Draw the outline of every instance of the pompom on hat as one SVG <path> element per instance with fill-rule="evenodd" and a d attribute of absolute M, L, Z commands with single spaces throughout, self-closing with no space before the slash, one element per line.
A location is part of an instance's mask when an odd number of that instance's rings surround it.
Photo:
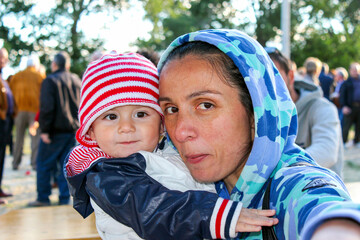
<path fill-rule="evenodd" d="M 163 114 L 158 103 L 159 93 L 159 81 L 157 68 L 151 61 L 140 55 L 135 53 L 131 53 L 119 54 L 112 52 L 89 64 L 83 76 L 81 91 L 81 97 L 78 114 L 80 126 L 76 134 L 76 138 L 80 144 L 89 147 L 97 146 L 97 143 L 91 139 L 87 132 L 94 121 L 103 113 L 115 107 L 127 105 L 138 105 L 150 107 L 157 111 L 163 118 Z"/>

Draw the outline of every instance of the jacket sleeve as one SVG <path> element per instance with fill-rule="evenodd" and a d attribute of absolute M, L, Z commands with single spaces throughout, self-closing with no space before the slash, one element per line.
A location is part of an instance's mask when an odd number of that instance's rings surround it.
<path fill-rule="evenodd" d="M 340 219 L 346 219 L 354 221 L 360 225 L 360 204 L 354 203 L 350 201 L 342 202 L 337 204 L 333 202 L 332 203 L 324 204 L 316 209 L 310 217 L 308 223 L 305 225 L 301 235 L 301 240 L 311 239 L 311 238 L 315 231 L 320 225 L 329 220 Z M 317 214 L 318 211 L 321 211 L 321 214 Z"/>
<path fill-rule="evenodd" d="M 201 191 L 189 191 L 183 192 L 167 189 L 145 173 L 146 163 L 144 158 L 141 154 L 137 153 L 126 158 L 118 159 L 107 159 L 100 160 L 89 169 L 87 170 L 86 179 L 86 189 L 91 198 L 108 214 L 116 220 L 132 228 L 141 237 L 147 239 L 188 239 L 223 238 L 235 237 L 235 227 L 241 208 L 241 203 L 223 199 L 213 193 Z"/>
<path fill-rule="evenodd" d="M 294 167 L 284 168 L 276 173 L 271 186 L 270 205 L 277 209 L 277 216 L 280 222 L 275 227 L 275 231 L 278 239 L 310 239 L 315 229 L 326 220 L 334 218 L 349 218 L 359 223 L 360 219 L 360 204 L 353 203 L 344 185 L 338 176 L 334 173 L 326 169 L 315 166 L 298 166 Z"/>
<path fill-rule="evenodd" d="M 349 107 L 351 106 L 348 100 L 349 96 L 348 97 L 349 91 L 350 80 L 349 79 L 347 80 L 341 85 L 340 90 L 340 98 L 339 96 L 340 104 L 341 108 L 345 106 Z"/>
<path fill-rule="evenodd" d="M 6 119 L 6 115 L 8 106 L 6 93 L 5 90 L 5 86 L 3 84 L 1 76 L 0 77 L 0 118 L 1 120 L 5 120 Z"/>
<path fill-rule="evenodd" d="M 56 114 L 55 113 L 56 109 L 55 108 L 55 96 L 56 96 L 54 84 L 50 78 L 46 78 L 42 83 L 41 87 L 40 98 L 40 106 L 39 119 L 39 123 L 40 129 L 42 133 L 50 133 L 54 123 Z"/>

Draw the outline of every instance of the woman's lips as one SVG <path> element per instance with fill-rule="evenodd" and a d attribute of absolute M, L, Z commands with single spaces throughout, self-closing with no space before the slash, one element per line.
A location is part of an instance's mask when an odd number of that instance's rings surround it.
<path fill-rule="evenodd" d="M 192 155 L 186 155 L 186 159 L 188 163 L 193 164 L 195 164 L 199 163 L 205 159 L 208 155 L 209 154 L 196 154 Z"/>

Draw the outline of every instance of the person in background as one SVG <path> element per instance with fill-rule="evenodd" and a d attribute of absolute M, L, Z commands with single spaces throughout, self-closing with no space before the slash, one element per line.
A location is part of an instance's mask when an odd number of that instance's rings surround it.
<path fill-rule="evenodd" d="M 10 128 L 11 130 L 7 141 L 7 145 L 9 148 L 9 153 L 11 157 L 13 154 L 14 148 L 13 133 L 12 129 L 13 131 L 14 122 L 14 118 L 11 118 L 10 124 Z M 13 76 L 14 75 L 9 75 L 6 80 L 6 81 L 8 84 L 8 86 L 10 82 Z M 16 109 L 16 106 L 15 107 Z M 15 114 L 14 115 L 15 117 Z"/>
<path fill-rule="evenodd" d="M 38 72 L 40 73 L 44 80 L 46 77 L 46 68 L 43 64 L 39 64 L 38 68 Z"/>
<path fill-rule="evenodd" d="M 350 65 L 349 70 L 349 76 L 348 80 L 343 83 L 340 92 L 340 105 L 342 109 L 343 117 L 343 132 L 342 132 L 344 144 L 348 142 L 348 137 L 351 126 L 354 125 L 355 129 L 355 134 L 354 138 L 353 143 L 356 147 L 360 148 L 360 87 L 360 64 L 357 62 L 355 62 Z"/>
<path fill-rule="evenodd" d="M 339 67 L 335 69 L 334 75 L 335 87 L 334 91 L 330 96 L 330 100 L 335 104 L 338 109 L 338 113 L 341 124 L 342 127 L 343 125 L 343 115 L 342 110 L 340 104 L 340 91 L 342 84 L 346 81 L 348 77 L 348 73 L 346 69 L 342 67 Z"/>
<path fill-rule="evenodd" d="M 37 160 L 37 176 L 36 180 L 37 186 L 37 198 L 35 201 L 28 203 L 28 206 L 46 206 L 50 205 L 50 201 L 49 197 L 51 193 L 51 176 L 56 169 L 60 169 L 57 173 L 56 181 L 59 191 L 59 205 L 69 204 L 70 196 L 66 180 L 63 174 L 62 169 L 66 155 L 75 145 L 75 133 L 79 126 L 77 116 L 80 97 L 80 93 L 81 81 L 77 75 L 73 74 L 69 71 L 70 67 L 70 56 L 65 52 L 60 52 L 55 55 L 51 65 L 51 69 L 52 73 L 48 75 L 41 85 L 39 122 L 40 136 L 40 142 Z"/>
<path fill-rule="evenodd" d="M 38 111 L 35 116 L 33 124 L 29 127 L 29 134 L 32 136 L 36 136 L 38 134 L 39 122 L 38 123 L 39 117 L 39 111 Z M 40 64 L 38 70 L 41 75 L 42 75 L 43 79 L 47 78 L 46 77 L 46 67 L 42 64 Z"/>
<path fill-rule="evenodd" d="M 306 81 L 308 81 L 313 83 L 318 86 L 320 85 L 319 78 L 318 78 L 321 71 L 321 61 L 317 58 L 313 57 L 309 57 L 305 60 L 304 65 L 306 71 L 305 75 L 303 79 Z"/>
<path fill-rule="evenodd" d="M 333 91 L 334 80 L 334 76 L 330 74 L 328 64 L 323 62 L 322 65 L 321 71 L 319 77 L 318 77 L 322 91 L 323 91 L 323 95 L 326 99 L 330 100 L 330 96 L 332 89 Z"/>
<path fill-rule="evenodd" d="M 309 153 L 319 165 L 330 169 L 334 171 L 341 177 L 343 177 L 343 164 L 344 158 L 341 129 L 341 126 L 336 108 L 333 104 L 322 96 L 322 92 L 320 88 L 311 82 L 300 79 L 294 79 L 294 72 L 291 68 L 290 61 L 277 49 L 265 48 L 278 70 L 286 84 L 291 97 L 295 104 L 298 115 L 298 133 L 295 142 Z"/>
<path fill-rule="evenodd" d="M 296 69 L 298 70 L 295 72 L 295 75 L 296 79 L 305 77 L 306 75 L 306 70 L 304 66 L 302 66 Z"/>
<path fill-rule="evenodd" d="M 13 119 L 15 111 L 15 104 L 11 90 L 7 82 L 3 79 L 1 74 L 2 70 L 8 62 L 8 52 L 5 48 L 1 48 L 0 51 L 0 204 L 4 204 L 7 202 L 1 198 L 7 197 L 11 197 L 12 194 L 4 192 L 2 188 L 2 182 L 4 169 L 6 150 L 6 146 L 11 133 L 12 127 L 11 123 Z"/>
<path fill-rule="evenodd" d="M 41 84 L 44 79 L 44 77 L 39 71 L 40 62 L 38 56 L 29 56 L 27 60 L 27 65 L 26 69 L 15 74 L 12 78 L 10 83 L 10 87 L 14 95 L 15 101 L 18 111 L 17 115 L 15 119 L 16 139 L 15 141 L 12 167 L 14 171 L 18 169 L 22 159 L 25 134 L 26 130 L 34 123 L 35 114 L 39 111 L 40 99 L 40 92 Z M 36 170 L 36 159 L 39 142 L 39 133 L 34 136 L 30 135 L 31 141 L 31 165 L 34 170 Z"/>

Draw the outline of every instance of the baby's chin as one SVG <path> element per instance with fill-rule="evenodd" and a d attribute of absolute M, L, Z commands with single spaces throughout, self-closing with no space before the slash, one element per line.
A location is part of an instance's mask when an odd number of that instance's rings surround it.
<path fill-rule="evenodd" d="M 122 151 L 121 153 L 115 153 L 109 156 L 112 156 L 114 158 L 125 158 L 139 151 L 141 150 L 139 150 L 137 151 L 130 151 L 126 152 Z"/>

